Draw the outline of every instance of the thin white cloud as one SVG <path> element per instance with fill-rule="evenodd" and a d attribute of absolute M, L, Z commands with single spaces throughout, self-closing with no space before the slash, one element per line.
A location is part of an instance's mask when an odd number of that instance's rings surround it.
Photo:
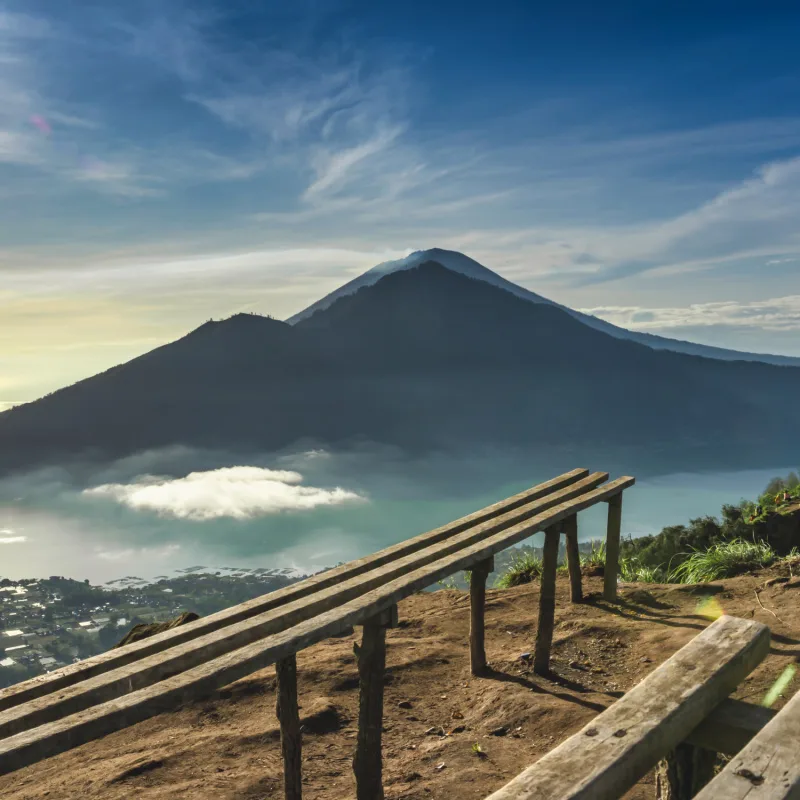
<path fill-rule="evenodd" d="M 23 543 L 27 541 L 27 536 L 4 536 L 0 531 L 0 544 L 12 544 Z"/>
<path fill-rule="evenodd" d="M 677 307 L 650 308 L 634 306 L 609 306 L 581 309 L 585 312 L 626 328 L 643 331 L 662 331 L 676 328 L 731 327 L 757 328 L 766 331 L 785 332 L 800 331 L 800 295 L 782 297 L 748 302 L 715 302 Z"/>
<path fill-rule="evenodd" d="M 317 153 L 314 159 L 316 178 L 304 193 L 304 199 L 316 198 L 324 193 L 341 188 L 347 182 L 349 173 L 362 162 L 390 147 L 402 132 L 400 125 L 389 129 L 380 131 L 370 138 L 352 147 L 334 151 L 324 150 Z"/>
<path fill-rule="evenodd" d="M 310 510 L 322 506 L 329 506 L 363 501 L 362 497 L 355 493 L 341 488 L 326 489 L 301 485 L 302 475 L 294 471 L 265 469 L 256 467 L 239 466 L 189 474 L 185 477 L 176 479 L 145 476 L 130 484 L 106 484 L 84 490 L 83 495 L 92 498 L 110 498 L 135 510 L 155 512 L 160 515 L 199 521 L 226 517 L 245 519 L 288 511 Z"/>

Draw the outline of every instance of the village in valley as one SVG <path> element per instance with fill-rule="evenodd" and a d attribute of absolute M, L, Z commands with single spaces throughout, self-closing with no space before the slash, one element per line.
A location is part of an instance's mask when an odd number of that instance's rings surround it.
<path fill-rule="evenodd" d="M 196 566 L 187 568 L 174 577 L 159 576 L 151 582 L 135 576 L 124 577 L 101 586 L 57 576 L 42 579 L 0 580 L 0 689 L 105 651 L 115 646 L 135 624 L 165 621 L 187 610 L 206 615 L 290 584 L 300 577 L 288 569 L 247 569 L 228 567 L 213 569 Z"/>

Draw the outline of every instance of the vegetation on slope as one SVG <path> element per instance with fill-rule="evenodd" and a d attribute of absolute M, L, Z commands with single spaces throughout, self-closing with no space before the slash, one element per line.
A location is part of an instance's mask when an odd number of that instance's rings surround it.
<path fill-rule="evenodd" d="M 794 471 L 786 477 L 773 478 L 756 501 L 744 500 L 735 505 L 723 505 L 720 518 L 706 516 L 690 520 L 688 524 L 665 527 L 659 534 L 624 540 L 621 545 L 619 568 L 620 578 L 625 582 L 668 583 L 701 583 L 734 576 L 768 566 L 785 557 L 796 558 L 800 537 L 800 510 L 795 519 L 784 516 L 785 511 L 796 511 L 800 501 L 800 479 Z M 521 555 L 517 555 L 501 574 L 496 586 L 504 588 L 536 580 L 541 573 L 541 561 L 535 549 L 527 548 Z M 581 564 L 584 569 L 604 569 L 606 557 L 605 542 L 583 544 Z"/>

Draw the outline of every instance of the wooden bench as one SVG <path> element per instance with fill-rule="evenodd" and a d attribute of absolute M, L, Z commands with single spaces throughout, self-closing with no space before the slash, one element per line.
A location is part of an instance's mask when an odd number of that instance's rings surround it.
<path fill-rule="evenodd" d="M 737 686 L 767 656 L 770 640 L 769 628 L 757 622 L 724 616 L 716 621 L 588 724 L 492 795 L 486 800 L 617 800 L 670 752 L 683 743 Z M 735 760 L 736 764 L 755 748 L 762 737 L 773 739 L 768 734 L 780 722 L 780 713 L 745 748 Z M 700 794 L 703 799 L 745 797 L 727 792 Z M 796 732 L 793 743 L 796 755 L 798 740 Z M 800 761 L 795 755 L 794 776 Z M 709 740 L 701 736 L 701 743 L 708 746 Z M 796 728 L 799 716 L 792 717 Z"/>
<path fill-rule="evenodd" d="M 795 800 L 800 797 L 800 693 L 797 693 L 781 711 L 775 715 L 743 749 L 728 762 L 727 766 L 696 795 L 697 800 L 709 800 L 720 798 L 731 800 Z"/>
<path fill-rule="evenodd" d="M 435 530 L 280 590 L 189 624 L 20 684 L 0 693 L 0 774 L 7 773 L 192 701 L 264 667 L 275 663 L 278 681 L 278 705 L 285 773 L 286 797 L 300 798 L 300 744 L 295 655 L 298 651 L 359 624 L 364 626 L 358 661 L 361 688 L 359 729 L 355 766 L 359 800 L 381 798 L 381 736 L 386 627 L 395 624 L 397 601 L 461 570 L 472 569 L 470 653 L 473 672 L 480 673 L 486 666 L 483 650 L 483 612 L 485 585 L 494 554 L 545 530 L 545 552 L 536 654 L 538 669 L 548 669 L 555 597 L 545 589 L 554 585 L 559 535 L 566 531 L 574 594 L 580 590 L 576 513 L 598 503 L 608 502 L 609 512 L 609 551 L 618 552 L 621 495 L 635 480 L 626 477 L 607 483 L 608 474 L 576 470 Z M 616 594 L 616 572 L 613 568 L 613 589 Z"/>

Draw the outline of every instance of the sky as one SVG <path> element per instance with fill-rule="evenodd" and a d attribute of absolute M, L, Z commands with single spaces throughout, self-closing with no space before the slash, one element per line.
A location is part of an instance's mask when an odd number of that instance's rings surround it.
<path fill-rule="evenodd" d="M 208 319 L 250 310 L 286 318 L 378 262 L 430 247 L 455 248 L 539 294 L 637 330 L 745 350 L 800 355 L 800 6 L 786 3 L 648 2 L 579 3 L 322 0 L 253 3 L 246 0 L 0 0 L 0 407 L 28 401 L 177 338 Z"/>

